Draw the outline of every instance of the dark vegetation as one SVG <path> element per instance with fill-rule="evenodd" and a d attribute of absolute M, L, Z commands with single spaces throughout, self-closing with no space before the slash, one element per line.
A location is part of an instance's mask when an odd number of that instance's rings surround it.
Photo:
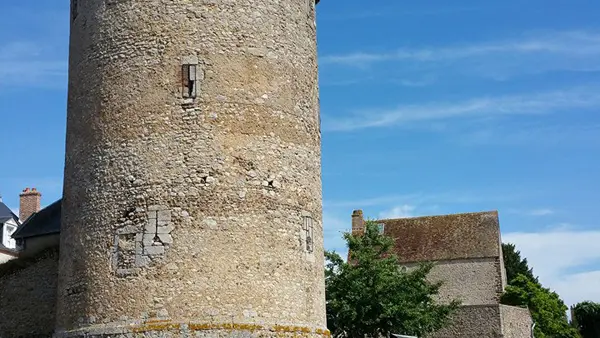
<path fill-rule="evenodd" d="M 438 294 L 441 283 L 428 283 L 427 276 L 434 265 L 423 264 L 409 271 L 400 267 L 398 258 L 392 251 L 394 243 L 392 239 L 380 233 L 377 225 L 372 222 L 366 222 L 364 235 L 355 236 L 350 233 L 344 234 L 350 254 L 347 263 L 336 252 L 326 252 L 327 265 L 325 270 L 326 284 L 327 324 L 334 337 L 362 338 L 367 337 L 389 337 L 393 334 L 415 335 L 420 337 L 438 330 L 448 324 L 450 315 L 461 305 L 456 301 L 447 305 L 437 304 L 433 298 Z"/>

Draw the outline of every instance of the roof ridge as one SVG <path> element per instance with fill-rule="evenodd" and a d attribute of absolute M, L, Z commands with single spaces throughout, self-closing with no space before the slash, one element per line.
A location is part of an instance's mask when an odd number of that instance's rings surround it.
<path fill-rule="evenodd" d="M 379 221 L 388 221 L 404 219 L 414 219 L 433 218 L 437 218 L 453 216 L 471 216 L 480 215 L 493 214 L 497 215 L 499 211 L 495 210 L 486 210 L 488 211 L 470 212 L 454 213 L 444 214 L 432 215 L 412 216 L 408 217 L 388 218 L 384 218 L 372 220 L 376 222 Z"/>

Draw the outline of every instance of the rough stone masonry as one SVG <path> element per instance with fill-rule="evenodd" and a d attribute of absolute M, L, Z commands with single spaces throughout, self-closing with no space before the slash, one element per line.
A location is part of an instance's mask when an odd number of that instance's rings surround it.
<path fill-rule="evenodd" d="M 326 336 L 322 226 L 321 145 L 314 0 L 71 0 L 71 23 L 66 153 L 58 290 L 56 337 L 298 336 Z"/>

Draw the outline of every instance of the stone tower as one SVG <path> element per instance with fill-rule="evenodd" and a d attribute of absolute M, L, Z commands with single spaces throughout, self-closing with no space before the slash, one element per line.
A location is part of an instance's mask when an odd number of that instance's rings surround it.
<path fill-rule="evenodd" d="M 71 23 L 66 154 L 56 330 L 56 337 L 182 337 L 243 335 L 248 336 L 327 336 L 324 297 L 320 128 L 316 47 L 315 0 L 71 0 Z"/>

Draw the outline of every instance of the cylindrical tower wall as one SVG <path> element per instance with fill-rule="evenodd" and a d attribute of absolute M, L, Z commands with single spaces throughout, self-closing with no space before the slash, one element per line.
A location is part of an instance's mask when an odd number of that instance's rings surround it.
<path fill-rule="evenodd" d="M 320 131 L 314 0 L 307 0 L 72 0 L 67 135 L 56 334 L 69 337 L 89 334 L 173 331 L 216 330 L 222 334 L 231 329 L 251 331 L 326 334 L 323 258 Z"/>

